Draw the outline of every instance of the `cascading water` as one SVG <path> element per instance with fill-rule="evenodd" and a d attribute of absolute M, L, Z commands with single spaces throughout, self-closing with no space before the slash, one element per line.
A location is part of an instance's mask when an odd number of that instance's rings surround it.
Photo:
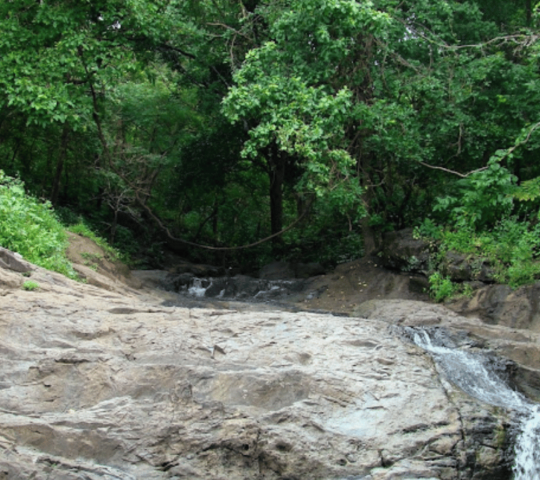
<path fill-rule="evenodd" d="M 408 332 L 415 343 L 422 348 L 431 353 L 448 378 L 466 393 L 486 403 L 515 410 L 522 416 L 521 430 L 516 441 L 514 470 L 514 480 L 540 480 L 540 405 L 533 404 L 522 395 L 512 389 L 500 378 L 486 366 L 485 358 L 479 355 L 475 355 L 456 348 L 434 345 L 428 331 L 410 328 Z"/>
<path fill-rule="evenodd" d="M 211 281 L 205 280 L 207 279 L 194 278 L 192 285 L 188 289 L 189 295 L 196 297 L 204 297 L 207 289 L 212 285 Z"/>
<path fill-rule="evenodd" d="M 210 298 L 226 298 L 242 301 L 268 301 L 278 299 L 291 293 L 299 291 L 303 288 L 303 280 L 271 280 L 254 278 L 241 275 L 231 277 L 216 277 L 200 278 L 194 277 L 187 283 L 180 288 L 178 292 L 184 292 L 189 296 L 199 298 L 205 297 Z"/>

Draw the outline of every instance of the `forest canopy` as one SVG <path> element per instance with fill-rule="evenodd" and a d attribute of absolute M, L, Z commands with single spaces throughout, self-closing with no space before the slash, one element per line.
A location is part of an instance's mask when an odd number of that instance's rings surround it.
<path fill-rule="evenodd" d="M 517 286 L 539 277 L 540 144 L 540 6 L 529 0 L 122 0 L 107 1 L 13 0 L 0 3 L 0 168 L 8 177 L 18 177 L 34 197 L 51 202 L 60 218 L 69 223 L 82 216 L 113 243 L 135 255 L 144 249 L 157 259 L 163 243 L 193 259 L 254 265 L 276 258 L 338 262 L 376 252 L 384 232 L 410 227 L 450 249 L 487 257 L 500 264 L 499 280 Z M 251 249 L 223 250 L 200 249 L 189 243 L 216 248 L 242 247 L 273 235 L 272 239 Z"/>

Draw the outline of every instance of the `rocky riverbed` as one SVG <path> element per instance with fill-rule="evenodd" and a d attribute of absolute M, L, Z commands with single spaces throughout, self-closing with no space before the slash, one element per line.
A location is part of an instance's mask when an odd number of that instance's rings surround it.
<path fill-rule="evenodd" d="M 0 478 L 71 479 L 392 479 L 418 478 L 457 479 L 510 479 L 516 430 L 513 411 L 476 400 L 451 383 L 426 351 L 413 344 L 403 331 L 405 325 L 435 325 L 461 348 L 482 352 L 489 346 L 496 350 L 504 337 L 505 346 L 539 342 L 535 335 L 501 327 L 496 338 L 481 320 L 463 318 L 441 306 L 418 301 L 384 300 L 364 303 L 356 318 L 289 310 L 273 306 L 231 302 L 207 303 L 205 308 L 189 308 L 173 302 L 174 293 L 149 289 L 139 291 L 103 278 L 101 288 L 73 281 L 27 264 L 29 278 L 40 285 L 36 291 L 23 290 L 24 275 L 5 262 L 0 269 L 0 357 Z M 499 372 L 512 381 L 516 367 L 512 362 L 498 362 Z"/>

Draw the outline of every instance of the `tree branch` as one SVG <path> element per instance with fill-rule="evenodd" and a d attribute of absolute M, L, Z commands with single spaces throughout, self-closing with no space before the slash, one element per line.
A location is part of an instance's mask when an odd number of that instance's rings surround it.
<path fill-rule="evenodd" d="M 456 175 L 462 178 L 466 178 L 472 174 L 475 173 L 485 170 L 488 168 L 487 166 L 467 173 L 468 174 L 463 174 L 459 172 L 448 169 L 443 167 L 435 166 L 426 163 L 421 161 L 417 162 L 429 168 L 439 170 Z"/>
<path fill-rule="evenodd" d="M 145 209 L 148 214 L 167 235 L 169 239 L 189 246 L 214 251 L 235 251 L 254 247 L 260 245 L 286 233 L 297 225 L 309 212 L 315 200 L 315 196 L 313 196 L 303 213 L 293 222 L 287 227 L 278 232 L 252 243 L 240 246 L 232 247 L 215 247 L 199 244 L 178 238 L 172 235 L 170 231 L 154 213 L 148 205 L 143 203 L 138 194 L 137 190 L 134 189 L 135 196 L 140 205 Z M 130 185 L 129 181 L 128 181 L 120 175 L 123 180 Z"/>

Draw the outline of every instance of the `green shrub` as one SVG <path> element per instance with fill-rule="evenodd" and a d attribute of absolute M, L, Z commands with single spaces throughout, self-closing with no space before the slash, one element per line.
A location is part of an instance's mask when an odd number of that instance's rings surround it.
<path fill-rule="evenodd" d="M 468 297 L 472 296 L 473 290 L 469 284 L 463 284 L 452 282 L 449 277 L 443 277 L 440 272 L 436 272 L 429 277 L 430 287 L 430 294 L 435 301 L 440 302 L 452 298 L 465 296 Z"/>
<path fill-rule="evenodd" d="M 32 291 L 37 289 L 39 288 L 39 284 L 37 282 L 31 281 L 25 281 L 22 286 L 23 289 L 28 291 Z"/>
<path fill-rule="evenodd" d="M 438 244 L 438 252 L 434 258 L 435 272 L 437 272 L 446 252 L 451 251 L 466 254 L 470 257 L 472 265 L 487 262 L 493 271 L 496 280 L 500 283 L 507 284 L 514 288 L 535 282 L 540 276 L 540 224 L 536 224 L 520 219 L 516 216 L 501 219 L 492 229 L 477 230 L 473 227 L 434 227 L 433 222 L 427 221 L 416 231 L 420 235 L 435 240 Z M 436 299 L 442 299 L 446 297 L 441 292 L 449 292 L 449 286 L 445 284 L 442 278 L 435 276 L 433 280 L 431 290 Z"/>
<path fill-rule="evenodd" d="M 444 277 L 438 272 L 436 272 L 429 277 L 430 287 L 430 294 L 435 301 L 440 302 L 455 295 L 458 292 L 457 285 L 452 282 L 449 277 Z"/>
<path fill-rule="evenodd" d="M 25 193 L 24 184 L 19 180 L 7 176 L 0 169 L 0 245 L 5 248 L 19 253 L 28 261 L 47 269 L 56 271 L 73 278 L 77 276 L 66 256 L 67 238 L 63 227 L 56 217 L 49 202 L 42 203 L 33 197 Z"/>

